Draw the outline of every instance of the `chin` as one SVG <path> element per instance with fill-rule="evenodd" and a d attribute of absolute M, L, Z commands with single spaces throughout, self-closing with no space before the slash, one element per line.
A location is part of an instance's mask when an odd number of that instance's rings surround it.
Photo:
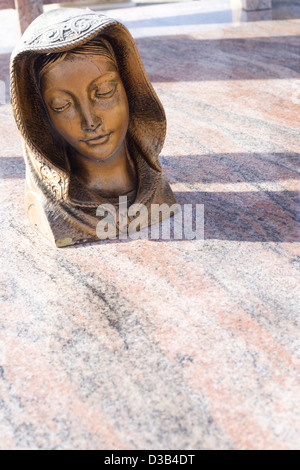
<path fill-rule="evenodd" d="M 97 152 L 96 150 L 93 152 L 88 152 L 90 153 L 84 152 L 80 152 L 81 156 L 84 158 L 95 161 L 105 161 L 110 159 L 116 156 L 116 151 L 109 152 Z"/>

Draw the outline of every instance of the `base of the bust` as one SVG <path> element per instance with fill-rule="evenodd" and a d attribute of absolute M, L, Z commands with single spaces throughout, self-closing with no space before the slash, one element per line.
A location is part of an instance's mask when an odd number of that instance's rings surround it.
<path fill-rule="evenodd" d="M 27 190 L 26 194 L 25 203 L 25 208 L 27 217 L 31 225 L 42 235 L 49 241 L 51 245 L 58 247 L 62 247 L 72 245 L 76 243 L 72 238 L 64 236 L 60 233 L 61 231 L 59 225 L 51 224 L 51 222 L 47 216 L 42 204 L 37 195 L 34 191 Z"/>
<path fill-rule="evenodd" d="M 180 209 L 175 199 L 171 201 L 170 211 L 155 212 L 151 214 L 151 209 L 145 213 L 140 209 L 136 210 L 139 215 L 138 222 L 131 225 L 133 218 L 128 218 L 127 209 L 125 219 L 123 219 L 124 214 L 120 216 L 115 214 L 116 218 L 114 217 L 110 222 L 100 223 L 100 218 L 94 229 L 89 228 L 86 232 L 83 226 L 80 222 L 76 224 L 69 218 L 59 215 L 60 209 L 51 203 L 47 202 L 39 193 L 31 189 L 28 183 L 27 184 L 25 203 L 26 213 L 28 219 L 30 223 L 40 234 L 44 236 L 53 247 L 62 248 L 69 246 L 82 244 L 93 243 L 109 240 L 121 240 L 136 239 L 146 228 L 159 223 L 174 216 Z M 119 217 L 124 222 L 121 225 L 118 221 Z M 157 204 L 153 205 L 156 209 Z M 158 228 L 158 235 L 160 231 Z M 101 226 L 98 231 L 99 225 Z M 163 205 L 168 206 L 168 204 Z"/>
<path fill-rule="evenodd" d="M 52 225 L 47 218 L 45 212 L 39 203 L 38 205 L 36 197 L 33 203 L 32 195 L 27 194 L 26 201 L 26 210 L 28 219 L 30 223 L 53 247 L 62 248 L 69 246 L 88 243 L 93 242 L 100 242 L 99 238 L 95 237 L 86 237 L 79 236 L 78 239 L 76 235 L 72 234 L 72 230 L 63 234 L 60 226 L 55 224 Z"/>

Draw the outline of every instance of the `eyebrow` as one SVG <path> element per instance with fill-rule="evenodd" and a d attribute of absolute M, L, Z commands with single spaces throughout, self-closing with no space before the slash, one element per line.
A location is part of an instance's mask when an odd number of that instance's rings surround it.
<path fill-rule="evenodd" d="M 47 90 L 44 92 L 44 95 L 52 91 L 53 92 L 61 92 L 66 94 L 70 96 L 71 98 L 73 95 L 70 91 L 62 89 L 56 88 L 53 89 Z M 63 98 L 61 97 L 55 96 L 50 98 L 52 98 L 52 100 L 60 98 Z"/>
<path fill-rule="evenodd" d="M 108 72 L 106 73 L 102 75 L 101 75 L 92 81 L 89 85 L 89 87 L 93 85 L 93 84 L 99 80 L 100 80 L 107 75 L 113 73 L 115 76 L 109 81 L 116 80 L 116 74 L 119 72 Z M 105 81 L 104 79 L 103 81 Z"/>
<path fill-rule="evenodd" d="M 103 82 L 104 80 L 105 82 L 105 77 L 106 75 L 114 73 L 112 74 L 116 75 L 109 80 L 107 81 L 117 81 L 115 80 L 119 77 L 116 76 L 117 74 L 119 75 L 117 71 L 109 71 L 102 75 L 99 75 L 98 77 L 91 81 L 89 85 L 88 84 L 88 88 L 92 88 L 96 83 L 98 80 L 102 80 L 104 78 Z M 57 88 L 53 88 L 55 87 L 51 88 L 46 88 L 43 93 L 46 94 L 52 91 L 55 92 L 61 92 L 65 93 L 70 96 L 73 96 L 73 93 L 70 91 L 65 89 Z"/>

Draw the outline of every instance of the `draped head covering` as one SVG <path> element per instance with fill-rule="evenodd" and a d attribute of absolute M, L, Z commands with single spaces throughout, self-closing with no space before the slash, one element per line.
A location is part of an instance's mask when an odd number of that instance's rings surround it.
<path fill-rule="evenodd" d="M 11 59 L 11 97 L 14 115 L 22 137 L 26 167 L 26 181 L 27 187 L 26 206 L 27 214 L 32 223 L 45 235 L 54 240 L 58 247 L 89 240 L 97 240 L 95 229 L 97 223 L 96 208 L 102 202 L 87 193 L 85 200 L 75 200 L 70 193 L 71 170 L 66 149 L 60 139 L 56 138 L 41 94 L 41 78 L 57 61 L 66 60 L 70 54 L 102 54 L 116 66 L 128 98 L 129 110 L 129 123 L 126 139 L 127 149 L 136 166 L 138 177 L 138 188 L 135 202 L 148 205 L 152 203 L 175 202 L 173 194 L 168 184 L 163 180 L 158 157 L 164 142 L 166 130 L 166 120 L 164 110 L 153 88 L 150 83 L 133 39 L 126 27 L 117 21 L 104 15 L 95 13 L 88 9 L 61 8 L 44 13 L 35 20 L 25 32 L 13 52 Z"/>

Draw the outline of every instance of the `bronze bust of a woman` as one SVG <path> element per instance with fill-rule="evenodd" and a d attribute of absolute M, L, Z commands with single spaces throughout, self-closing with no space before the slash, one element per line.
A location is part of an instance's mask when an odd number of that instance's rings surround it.
<path fill-rule="evenodd" d="M 128 208 L 134 204 L 144 205 L 148 210 L 144 219 L 139 219 L 140 229 L 153 222 L 150 206 L 165 203 L 171 206 L 176 202 L 170 186 L 162 177 L 158 157 L 164 142 L 166 126 L 164 110 L 148 79 L 134 42 L 128 30 L 120 23 L 103 15 L 96 14 L 88 10 L 63 8 L 43 14 L 34 21 L 24 34 L 12 55 L 11 64 L 11 95 L 15 118 L 23 139 L 26 168 L 26 209 L 29 220 L 44 235 L 55 242 L 58 247 L 98 240 L 99 206 L 115 207 L 117 215 L 120 196 L 124 197 Z M 128 231 L 130 219 L 120 222 L 120 217 L 115 217 L 114 235 Z"/>

